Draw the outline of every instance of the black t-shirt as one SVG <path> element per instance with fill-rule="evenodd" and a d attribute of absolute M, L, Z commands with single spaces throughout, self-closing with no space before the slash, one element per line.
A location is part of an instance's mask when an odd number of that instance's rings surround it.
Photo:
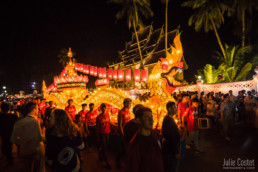
<path fill-rule="evenodd" d="M 46 134 L 46 163 L 55 171 L 62 172 L 79 171 L 80 169 L 80 162 L 78 154 L 78 151 L 83 149 L 84 147 L 82 140 L 78 131 L 77 136 L 71 139 L 70 138 L 66 136 L 62 137 L 58 137 L 52 134 L 53 129 L 47 129 Z"/>
<path fill-rule="evenodd" d="M 168 152 L 166 153 L 174 154 L 178 153 L 178 149 L 177 149 L 180 138 L 180 134 L 177 126 L 173 118 L 167 115 L 166 115 L 163 120 L 162 129 L 162 133 L 164 140 L 162 144 L 163 152 Z"/>
<path fill-rule="evenodd" d="M 127 122 L 124 128 L 124 139 L 127 145 L 128 143 L 129 145 L 129 143 L 133 137 L 137 132 L 139 129 L 139 124 L 138 124 L 133 121 L 135 119 L 130 120 L 128 123 Z"/>
<path fill-rule="evenodd" d="M 152 131 L 150 136 L 144 136 L 139 133 L 136 137 L 133 142 L 128 145 L 127 160 L 127 164 L 126 171 L 131 172 L 155 172 L 160 171 L 158 172 L 163 172 L 163 163 L 162 158 L 161 147 L 157 137 L 155 133 L 153 132 Z"/>

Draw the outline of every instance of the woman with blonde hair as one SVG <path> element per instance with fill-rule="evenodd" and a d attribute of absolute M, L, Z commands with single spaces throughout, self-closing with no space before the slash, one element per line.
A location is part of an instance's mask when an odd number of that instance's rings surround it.
<path fill-rule="evenodd" d="M 50 128 L 46 132 L 46 164 L 54 171 L 73 171 L 75 172 L 80 171 L 80 160 L 78 155 L 79 151 L 83 149 L 84 145 L 80 136 L 79 130 L 77 126 L 75 125 L 66 111 L 59 109 L 55 109 L 52 113 L 50 117 Z"/>

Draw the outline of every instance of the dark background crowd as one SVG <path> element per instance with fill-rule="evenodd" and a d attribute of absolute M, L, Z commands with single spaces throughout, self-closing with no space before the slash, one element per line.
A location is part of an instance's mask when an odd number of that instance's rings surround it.
<path fill-rule="evenodd" d="M 152 110 L 140 104 L 132 107 L 132 100 L 128 98 L 124 99 L 123 108 L 119 110 L 116 123 L 110 122 L 109 110 L 108 105 L 103 103 L 99 107 L 95 107 L 94 103 L 86 104 L 82 104 L 81 110 L 76 110 L 72 99 L 68 100 L 68 106 L 64 109 L 57 109 L 53 101 L 47 102 L 43 99 L 37 98 L 31 98 L 16 100 L 1 100 L 0 127 L 0 171 L 10 171 L 15 165 L 14 157 L 19 159 L 21 165 L 15 167 L 22 171 L 83 171 L 82 161 L 87 161 L 85 154 L 89 154 L 95 151 L 99 155 L 97 161 L 101 162 L 103 168 L 109 170 L 115 168 L 127 171 L 176 171 L 178 162 L 183 161 L 185 156 L 187 156 L 186 149 L 189 149 L 198 155 L 203 153 L 199 145 L 200 136 L 199 132 L 201 128 L 210 129 L 220 133 L 223 138 L 230 143 L 232 132 L 237 123 L 243 123 L 251 128 L 258 131 L 258 105 L 257 94 L 256 90 L 248 91 L 243 90 L 238 92 L 238 95 L 233 95 L 231 90 L 226 94 L 211 92 L 207 94 L 195 92 L 179 92 L 172 95 L 175 101 L 166 103 L 167 113 L 163 120 L 158 122 L 157 126 L 153 126 L 154 124 Z M 111 149 L 117 155 L 115 157 L 116 167 L 111 167 L 110 162 L 110 158 L 107 153 L 107 149 Z M 162 128 L 158 127 L 162 122 Z M 125 168 L 122 168 L 123 164 L 125 164 Z"/>

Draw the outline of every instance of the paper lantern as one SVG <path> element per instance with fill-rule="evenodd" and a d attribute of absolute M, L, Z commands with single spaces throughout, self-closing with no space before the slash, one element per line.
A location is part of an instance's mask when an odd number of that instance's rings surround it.
<path fill-rule="evenodd" d="M 98 68 L 96 67 L 94 67 L 94 76 L 97 76 L 98 74 Z"/>
<path fill-rule="evenodd" d="M 95 70 L 94 66 L 90 66 L 90 75 L 94 75 L 94 70 Z"/>
<path fill-rule="evenodd" d="M 95 83 L 96 86 L 100 85 L 99 84 L 99 80 L 96 80 Z"/>
<path fill-rule="evenodd" d="M 79 67 L 78 71 L 83 72 L 83 64 L 80 64 L 79 62 L 78 67 Z"/>
<path fill-rule="evenodd" d="M 136 69 L 135 68 L 134 73 L 135 79 L 134 77 L 135 81 L 135 82 L 139 82 L 140 80 L 140 69 Z"/>
<path fill-rule="evenodd" d="M 102 70 L 102 68 L 98 68 L 98 77 L 101 78 L 103 77 Z"/>
<path fill-rule="evenodd" d="M 117 69 L 113 69 L 113 79 L 116 80 L 117 78 Z"/>
<path fill-rule="evenodd" d="M 148 79 L 148 69 L 143 69 L 142 72 L 142 81 L 146 82 Z"/>
<path fill-rule="evenodd" d="M 125 75 L 126 79 L 125 77 L 126 81 L 130 81 L 131 79 L 131 69 L 126 69 L 125 71 Z"/>
<path fill-rule="evenodd" d="M 106 68 L 102 68 L 102 77 L 105 78 L 106 78 L 107 74 L 106 73 Z"/>
<path fill-rule="evenodd" d="M 113 79 L 113 69 L 108 69 L 108 79 Z"/>
<path fill-rule="evenodd" d="M 95 84 L 96 86 L 107 85 L 109 84 L 109 80 L 107 79 L 97 79 L 95 82 Z"/>
<path fill-rule="evenodd" d="M 109 80 L 107 79 L 103 79 L 103 85 L 108 85 L 109 84 Z"/>
<path fill-rule="evenodd" d="M 168 65 L 169 63 L 167 59 L 165 58 L 160 58 L 161 62 L 161 67 L 163 70 L 167 70 L 168 69 Z"/>
<path fill-rule="evenodd" d="M 120 81 L 124 79 L 124 74 L 123 69 L 118 69 L 118 80 Z"/>
<path fill-rule="evenodd" d="M 78 63 L 75 63 L 75 70 L 77 71 L 79 67 L 78 68 Z"/>
<path fill-rule="evenodd" d="M 83 65 L 83 72 L 87 74 L 89 74 L 89 65 Z"/>

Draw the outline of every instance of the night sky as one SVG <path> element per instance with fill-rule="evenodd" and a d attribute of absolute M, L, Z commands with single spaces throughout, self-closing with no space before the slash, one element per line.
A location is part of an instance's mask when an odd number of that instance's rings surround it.
<path fill-rule="evenodd" d="M 71 47 L 76 54 L 75 58 L 81 63 L 106 67 L 107 62 L 119 61 L 117 50 L 123 50 L 125 46 L 125 42 L 131 40 L 131 34 L 133 30 L 129 30 L 125 19 L 116 22 L 115 15 L 119 8 L 117 5 L 107 3 L 105 0 L 88 0 L 80 2 L 74 1 L 67 2 L 63 1 L 51 1 L 47 0 L 43 1 L 36 0 L 32 2 L 20 1 L 1 2 L 1 30 L 1 51 L 0 55 L 1 59 L 0 68 L 0 86 L 6 85 L 9 92 L 16 93 L 21 90 L 25 90 L 29 93 L 28 87 L 32 81 L 36 81 L 38 90 L 40 90 L 43 78 L 49 86 L 53 81 L 53 76 L 58 74 L 62 71 L 62 66 L 58 61 L 57 55 L 59 54 L 61 49 Z M 181 39 L 184 51 L 184 55 L 189 68 L 185 73 L 185 78 L 189 83 L 194 80 L 194 75 L 197 69 L 202 68 L 207 63 L 213 63 L 211 56 L 214 51 L 219 49 L 216 38 L 213 32 L 206 33 L 202 30 L 199 32 L 195 32 L 193 27 L 188 27 L 188 19 L 192 12 L 190 9 L 180 7 L 181 0 L 173 0 L 169 3 L 168 30 L 172 30 L 180 26 L 180 31 L 182 31 Z M 155 30 L 164 24 L 164 18 L 165 6 L 158 0 L 152 0 L 151 3 L 154 14 L 154 17 L 144 22 L 146 26 L 152 23 Z M 233 26 L 229 24 L 231 19 L 227 19 L 225 23 L 219 31 L 222 41 L 229 43 L 235 42 L 240 44 L 240 41 L 232 35 L 232 31 Z"/>

